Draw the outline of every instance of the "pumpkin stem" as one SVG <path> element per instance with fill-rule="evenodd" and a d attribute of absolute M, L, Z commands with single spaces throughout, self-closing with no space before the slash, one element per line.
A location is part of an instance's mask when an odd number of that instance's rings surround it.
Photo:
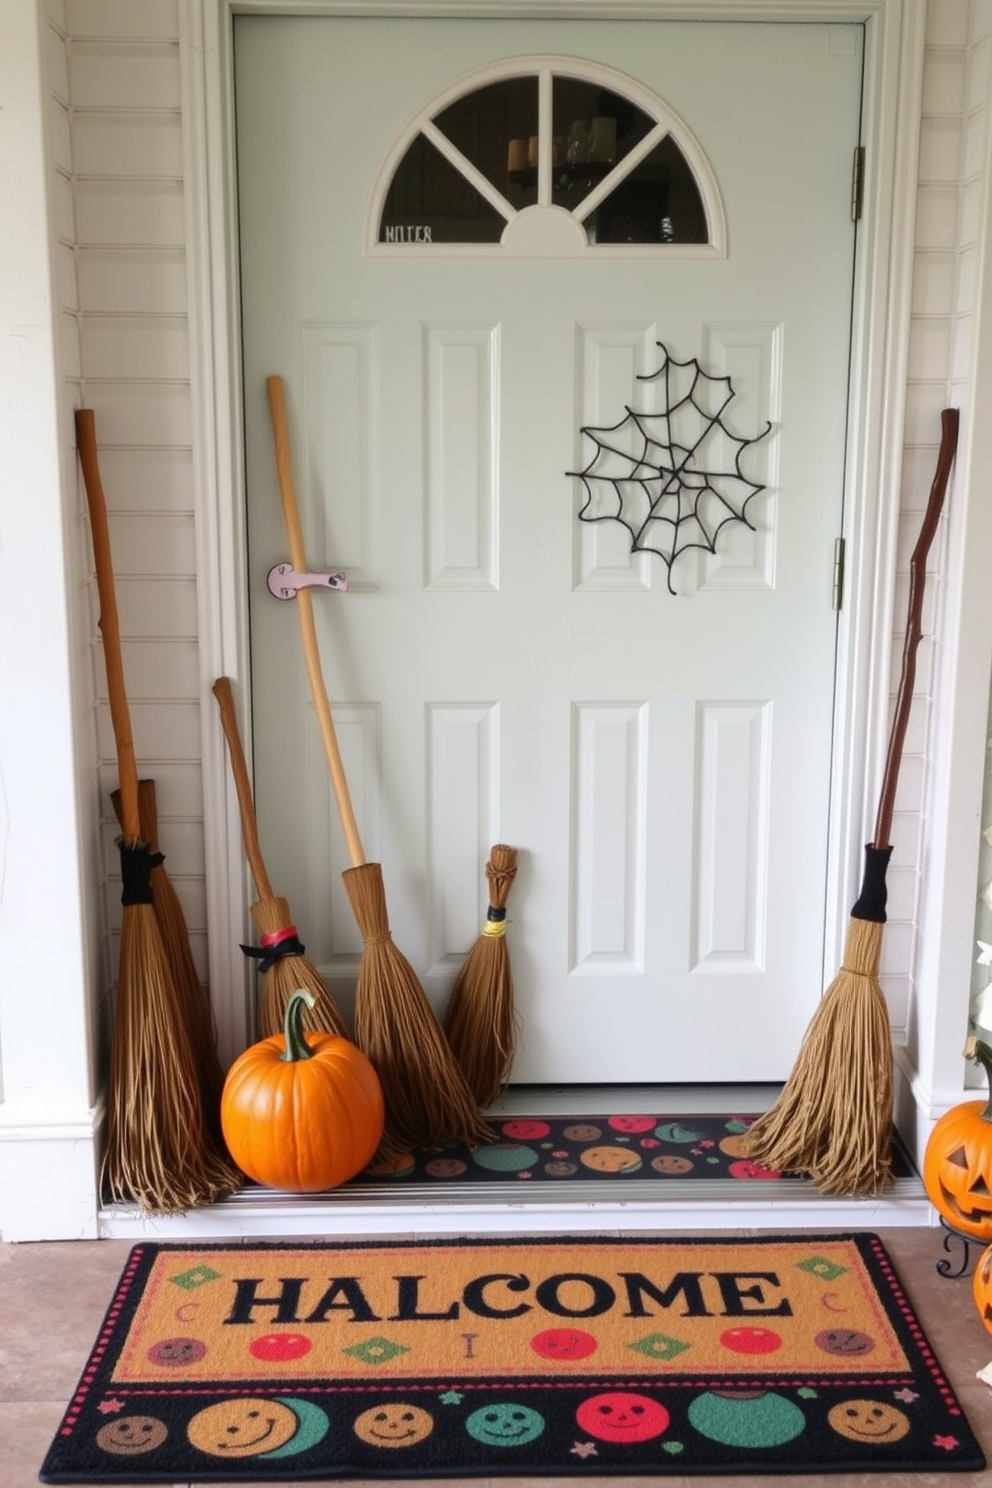
<path fill-rule="evenodd" d="M 307 1043 L 301 1024 L 303 1005 L 312 1009 L 317 998 L 307 989 L 298 989 L 288 999 L 284 1015 L 283 1026 L 285 1046 L 280 1058 L 286 1062 L 295 1062 L 313 1057 L 313 1052 Z"/>
<path fill-rule="evenodd" d="M 981 1064 L 984 1070 L 989 1090 L 989 1100 L 984 1109 L 980 1114 L 980 1119 L 986 1122 L 992 1123 L 992 1047 L 981 1039 L 977 1037 L 969 1037 L 965 1050 L 966 1056 Z"/>

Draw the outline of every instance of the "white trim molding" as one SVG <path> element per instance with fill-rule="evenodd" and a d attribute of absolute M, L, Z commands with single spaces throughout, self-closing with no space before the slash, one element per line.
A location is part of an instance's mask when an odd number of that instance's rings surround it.
<path fill-rule="evenodd" d="M 992 465 L 992 423 L 984 413 L 992 400 L 992 282 L 989 246 L 992 241 L 992 126 L 986 105 L 983 162 L 975 235 L 980 247 L 973 303 L 974 317 L 962 383 L 968 395 L 961 413 L 958 448 L 948 503 L 946 583 L 940 615 L 941 645 L 947 664 L 942 670 L 934 748 L 933 792 L 929 803 L 931 872 L 925 880 L 926 937 L 917 979 L 920 991 L 914 1057 L 929 1086 L 930 1105 L 923 1110 L 934 1119 L 965 1097 L 983 1093 L 967 1088 L 967 1067 L 962 1053 L 967 1031 L 967 1005 L 976 953 L 975 926 L 983 808 L 984 763 L 988 754 L 989 685 L 992 672 L 992 606 L 989 602 L 989 560 L 992 553 L 992 507 L 987 486 Z M 992 62 L 985 47 L 982 55 L 987 74 L 981 86 L 992 87 Z M 959 997 L 963 1010 L 957 1020 L 945 1015 Z"/>
<path fill-rule="evenodd" d="M 248 938 L 247 879 L 238 808 L 211 689 L 218 676 L 230 677 L 244 722 L 247 717 L 249 681 L 243 443 L 241 438 L 238 291 L 231 101 L 230 22 L 221 8 L 184 0 L 180 7 L 180 47 L 182 58 L 184 169 L 188 263 L 187 267 L 196 541 L 202 772 L 204 795 L 205 869 L 208 923 L 208 978 L 218 1034 L 219 1052 L 225 1067 L 252 1037 L 253 977 L 238 946 Z"/>
<path fill-rule="evenodd" d="M 38 1110 L 34 1102 L 7 1103 L 0 1108 L 0 1237 L 4 1241 L 99 1239 L 99 1155 L 104 1112 L 102 1106 L 79 1110 Z"/>

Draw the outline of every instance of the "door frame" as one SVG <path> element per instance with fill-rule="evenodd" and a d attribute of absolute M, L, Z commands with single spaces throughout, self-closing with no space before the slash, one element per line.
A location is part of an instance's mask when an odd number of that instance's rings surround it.
<path fill-rule="evenodd" d="M 253 975 L 237 947 L 250 933 L 247 911 L 250 890 L 237 803 L 211 693 L 214 678 L 227 674 L 236 686 L 250 763 L 250 696 L 239 294 L 233 102 L 233 22 L 236 15 L 626 19 L 864 23 L 865 81 L 862 134 L 865 156 L 864 202 L 856 245 L 844 526 L 849 581 L 839 620 L 823 964 L 838 964 L 885 755 L 890 697 L 892 614 L 902 466 L 926 0 L 605 0 L 180 0 L 180 30 L 198 598 L 201 737 L 210 983 L 222 1058 L 226 1064 L 252 1038 Z"/>

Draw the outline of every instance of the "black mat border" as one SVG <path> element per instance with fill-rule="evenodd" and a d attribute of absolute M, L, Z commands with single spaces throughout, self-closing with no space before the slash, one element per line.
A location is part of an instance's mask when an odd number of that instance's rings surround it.
<path fill-rule="evenodd" d="M 268 1482 L 316 1479 L 568 1476 L 764 1475 L 857 1472 L 953 1472 L 981 1470 L 987 1463 L 961 1405 L 917 1317 L 915 1308 L 880 1237 L 869 1231 L 788 1231 L 741 1235 L 717 1231 L 694 1235 L 618 1236 L 573 1234 L 362 1239 L 296 1239 L 229 1241 L 143 1241 L 132 1246 L 78 1385 L 39 1473 L 41 1482 Z M 197 1395 L 198 1403 L 244 1393 L 244 1386 L 212 1385 L 206 1380 L 188 1388 L 113 1386 L 112 1370 L 156 1259 L 163 1253 L 271 1252 L 402 1251 L 423 1247 L 480 1250 L 575 1246 L 608 1250 L 619 1244 L 645 1250 L 674 1250 L 681 1246 L 723 1247 L 737 1239 L 748 1249 L 799 1242 L 814 1249 L 818 1243 L 853 1242 L 875 1286 L 877 1297 L 912 1366 L 907 1373 L 866 1372 L 864 1379 L 795 1377 L 783 1371 L 747 1372 L 746 1385 L 770 1390 L 812 1387 L 843 1399 L 862 1384 L 867 1391 L 910 1386 L 949 1414 L 962 1447 L 952 1456 L 904 1456 L 906 1443 L 876 1449 L 869 1455 L 833 1433 L 825 1439 L 833 1460 L 810 1460 L 809 1448 L 825 1434 L 813 1427 L 803 1434 L 801 1454 L 783 1458 L 781 1449 L 751 1449 L 742 1461 L 740 1448 L 705 1440 L 706 1461 L 686 1461 L 681 1453 L 666 1463 L 655 1440 L 639 1449 L 628 1443 L 611 1455 L 609 1444 L 597 1443 L 597 1459 L 574 1463 L 548 1460 L 547 1437 L 541 1455 L 525 1461 L 516 1449 L 511 1463 L 482 1451 L 454 1471 L 435 1455 L 440 1442 L 432 1440 L 418 1463 L 405 1456 L 402 1470 L 383 1470 L 381 1453 L 363 1454 L 349 1438 L 350 1459 L 337 1465 L 305 1460 L 310 1448 L 283 1464 L 246 1459 L 219 1469 L 184 1441 L 171 1444 L 172 1462 L 166 1469 L 141 1468 L 141 1458 L 125 1457 L 108 1473 L 107 1457 L 78 1440 L 77 1431 L 95 1411 L 94 1396 L 111 1389 L 139 1405 L 143 1396 Z M 490 1397 L 516 1392 L 560 1406 L 565 1396 L 584 1397 L 592 1389 L 616 1386 L 616 1376 L 591 1374 L 549 1386 L 545 1378 L 514 1377 L 461 1384 L 453 1373 L 451 1389 Z M 324 1379 L 251 1381 L 259 1393 L 342 1395 L 360 1393 L 382 1399 L 429 1395 L 435 1400 L 445 1384 L 437 1379 L 386 1384 L 372 1377 L 337 1390 Z M 703 1379 L 645 1376 L 640 1388 L 664 1388 L 673 1398 L 683 1391 L 746 1384 L 741 1374 L 707 1374 Z M 462 1436 L 458 1437 L 464 1459 L 473 1457 Z M 625 1377 L 624 1388 L 637 1389 L 640 1382 Z M 76 1456 L 75 1468 L 64 1459 Z"/>

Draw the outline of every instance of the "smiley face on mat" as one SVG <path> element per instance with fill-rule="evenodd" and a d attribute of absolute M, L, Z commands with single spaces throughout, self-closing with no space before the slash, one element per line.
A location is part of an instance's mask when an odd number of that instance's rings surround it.
<path fill-rule="evenodd" d="M 147 1357 L 151 1363 L 171 1367 L 181 1367 L 198 1362 L 204 1358 L 207 1352 L 206 1346 L 201 1340 L 188 1337 L 177 1337 L 159 1340 L 148 1352 Z"/>
<path fill-rule="evenodd" d="M 781 1178 L 780 1170 L 771 1169 L 751 1159 L 743 1158 L 729 1164 L 728 1171 L 733 1178 L 746 1181 L 751 1180 L 769 1180 Z"/>
<path fill-rule="evenodd" d="M 837 1433 L 851 1440 L 859 1442 L 884 1444 L 902 1439 L 910 1431 L 910 1421 L 905 1412 L 887 1402 L 863 1398 L 857 1398 L 838 1403 L 828 1413 L 828 1422 Z"/>
<path fill-rule="evenodd" d="M 120 1417 L 107 1423 L 96 1433 L 96 1444 L 104 1451 L 113 1455 L 129 1456 L 142 1454 L 152 1451 L 166 1440 L 168 1433 L 167 1425 L 156 1417 L 145 1415 L 129 1415 Z"/>
<path fill-rule="evenodd" d="M 573 1328 L 555 1328 L 542 1331 L 534 1336 L 529 1342 L 533 1351 L 543 1358 L 559 1361 L 583 1359 L 595 1352 L 598 1346 L 596 1338 L 585 1330 Z"/>
<path fill-rule="evenodd" d="M 638 1115 L 616 1115 L 608 1118 L 607 1125 L 617 1132 L 629 1134 L 641 1134 L 652 1131 L 656 1123 L 656 1118 L 652 1116 Z"/>
<path fill-rule="evenodd" d="M 360 1440 L 369 1445 L 392 1450 L 411 1447 L 425 1440 L 433 1431 L 434 1423 L 432 1415 L 420 1407 L 404 1402 L 387 1402 L 364 1411 L 355 1420 L 353 1430 Z"/>
<path fill-rule="evenodd" d="M 467 1171 L 467 1163 L 457 1158 L 437 1158 L 426 1162 L 425 1171 L 431 1176 L 437 1178 L 451 1178 L 460 1176 Z"/>
<path fill-rule="evenodd" d="M 750 1151 L 744 1134 L 733 1134 L 720 1140 L 719 1149 L 727 1155 L 736 1158 L 748 1156 Z"/>
<path fill-rule="evenodd" d="M 874 1339 L 866 1333 L 852 1329 L 837 1328 L 820 1331 L 815 1337 L 814 1341 L 817 1347 L 828 1353 L 840 1356 L 853 1357 L 870 1353 L 875 1347 Z"/>
<path fill-rule="evenodd" d="M 545 1121 L 534 1119 L 516 1119 L 504 1123 L 502 1129 L 503 1136 L 517 1141 L 534 1141 L 548 1136 L 551 1129 L 549 1124 Z"/>
<path fill-rule="evenodd" d="M 600 1145 L 584 1149 L 580 1155 L 580 1160 L 583 1165 L 597 1172 L 620 1174 L 634 1172 L 642 1166 L 642 1159 L 636 1152 L 624 1147 Z"/>
<path fill-rule="evenodd" d="M 690 1172 L 694 1165 L 690 1159 L 674 1154 L 662 1154 L 650 1159 L 650 1165 L 652 1169 L 662 1174 L 671 1176 L 684 1174 Z"/>
<path fill-rule="evenodd" d="M 664 1433 L 670 1422 L 670 1415 L 665 1406 L 655 1399 L 638 1393 L 625 1391 L 610 1391 L 589 1397 L 580 1404 L 576 1412 L 576 1419 L 580 1428 L 589 1435 L 604 1441 L 618 1443 L 638 1443 L 650 1440 Z"/>
<path fill-rule="evenodd" d="M 589 1123 L 573 1123 L 563 1128 L 563 1135 L 568 1141 L 582 1142 L 595 1141 L 601 1137 L 602 1131 L 599 1126 Z"/>
<path fill-rule="evenodd" d="M 545 1429 L 544 1417 L 531 1407 L 513 1402 L 501 1402 L 478 1409 L 470 1414 L 465 1423 L 466 1429 L 472 1438 L 484 1444 L 505 1448 L 527 1445 L 537 1439 Z"/>
<path fill-rule="evenodd" d="M 253 1457 L 274 1451 L 289 1442 L 298 1429 L 298 1419 L 289 1407 L 277 1400 L 252 1397 L 241 1397 L 222 1401 L 203 1409 L 193 1416 L 187 1427 L 187 1435 L 192 1445 L 202 1452 L 225 1459 Z"/>

